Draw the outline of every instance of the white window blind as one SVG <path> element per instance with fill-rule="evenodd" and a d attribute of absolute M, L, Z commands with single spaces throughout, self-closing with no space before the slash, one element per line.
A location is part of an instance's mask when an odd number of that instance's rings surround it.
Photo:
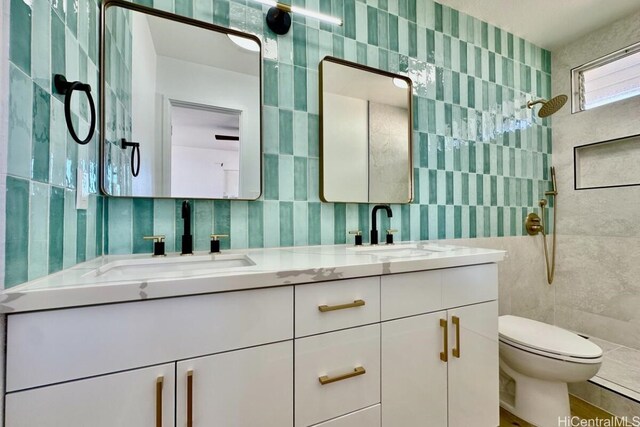
<path fill-rule="evenodd" d="M 640 95 L 640 46 L 636 45 L 634 50 L 629 48 L 611 55 L 574 71 L 574 77 L 577 91 L 578 111 L 586 110 L 635 96 Z"/>

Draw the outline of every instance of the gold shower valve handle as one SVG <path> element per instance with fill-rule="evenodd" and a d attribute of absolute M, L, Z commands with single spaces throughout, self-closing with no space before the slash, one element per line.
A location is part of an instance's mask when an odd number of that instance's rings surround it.
<path fill-rule="evenodd" d="M 529 213 L 525 221 L 525 225 L 528 235 L 534 236 L 544 231 L 544 227 L 541 218 L 535 213 Z"/>

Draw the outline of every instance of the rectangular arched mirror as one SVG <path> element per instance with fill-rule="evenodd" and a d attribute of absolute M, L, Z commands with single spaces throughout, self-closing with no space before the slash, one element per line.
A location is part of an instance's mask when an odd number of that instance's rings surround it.
<path fill-rule="evenodd" d="M 412 164 L 412 82 L 408 77 L 394 74 L 327 56 L 320 64 L 320 87 L 321 137 L 320 141 L 321 199 L 327 202 L 380 203 L 409 203 L 412 199 L 413 178 Z"/>
<path fill-rule="evenodd" d="M 101 184 L 104 193 L 114 196 L 224 199 L 255 200 L 261 195 L 261 43 L 257 37 L 126 2 L 111 0 L 104 3 L 101 33 L 101 148 L 102 157 Z"/>

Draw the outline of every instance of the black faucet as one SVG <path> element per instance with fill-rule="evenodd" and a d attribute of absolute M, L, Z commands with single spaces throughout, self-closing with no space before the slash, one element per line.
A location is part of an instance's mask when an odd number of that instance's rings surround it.
<path fill-rule="evenodd" d="M 182 240 L 182 248 L 181 255 L 187 255 L 193 253 L 193 241 L 191 233 L 191 209 L 188 200 L 184 200 L 182 204 L 183 233 Z"/>
<path fill-rule="evenodd" d="M 381 209 L 385 210 L 389 219 L 393 216 L 392 211 L 389 205 L 375 205 L 372 211 L 372 228 L 370 234 L 370 244 L 375 245 L 379 244 L 378 243 L 377 217 L 377 211 Z"/>

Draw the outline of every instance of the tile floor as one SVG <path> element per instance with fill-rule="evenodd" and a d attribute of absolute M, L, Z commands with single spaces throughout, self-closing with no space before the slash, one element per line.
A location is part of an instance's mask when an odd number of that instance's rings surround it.
<path fill-rule="evenodd" d="M 572 395 L 570 397 L 571 410 L 572 415 L 576 416 L 583 420 L 598 420 L 601 424 L 587 424 L 590 425 L 621 425 L 614 422 L 614 416 Z M 501 408 L 500 411 L 500 427 L 536 427 L 534 425 L 522 420 Z M 609 424 L 605 424 L 605 420 L 610 420 Z"/>
<path fill-rule="evenodd" d="M 590 340 L 601 347 L 604 353 L 602 367 L 596 376 L 589 381 L 626 396 L 640 402 L 640 350 L 629 348 L 621 345 L 597 338 L 591 336 Z"/>

